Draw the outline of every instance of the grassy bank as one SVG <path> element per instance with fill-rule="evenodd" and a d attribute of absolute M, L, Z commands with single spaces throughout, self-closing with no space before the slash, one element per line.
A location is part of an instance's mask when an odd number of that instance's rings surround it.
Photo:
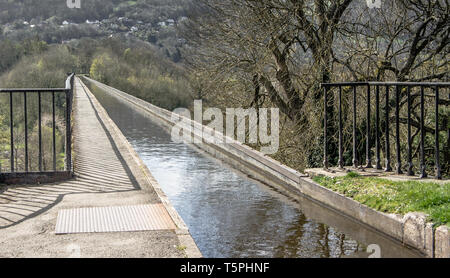
<path fill-rule="evenodd" d="M 343 177 L 334 177 L 336 178 L 318 176 L 314 178 L 314 181 L 332 190 L 340 193 L 370 207 L 379 211 L 388 213 L 405 214 L 409 212 L 423 212 L 429 215 L 429 220 L 438 225 L 444 224 L 450 227 L 450 183 L 441 184 L 429 182 L 405 181 L 393 181 L 381 178 L 367 177 L 362 177 L 355 173 L 350 173 Z"/>

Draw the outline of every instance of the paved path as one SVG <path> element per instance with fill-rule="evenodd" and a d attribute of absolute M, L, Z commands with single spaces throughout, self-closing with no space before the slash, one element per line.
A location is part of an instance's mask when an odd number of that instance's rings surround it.
<path fill-rule="evenodd" d="M 0 187 L 0 257 L 64 257 L 81 255 L 83 257 L 180 257 L 200 255 L 185 227 L 146 168 L 139 164 L 140 160 L 102 108 L 80 80 L 76 78 L 73 109 L 74 129 L 74 163 L 76 178 L 66 182 L 28 186 L 14 186 Z M 180 229 L 174 230 L 114 233 L 55 235 L 54 230 L 59 209 L 123 205 L 153 204 L 162 202 L 165 206 Z"/>

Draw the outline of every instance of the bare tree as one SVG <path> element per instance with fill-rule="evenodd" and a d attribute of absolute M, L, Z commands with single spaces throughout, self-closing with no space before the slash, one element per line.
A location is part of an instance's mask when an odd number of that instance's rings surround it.
<path fill-rule="evenodd" d="M 292 129 L 302 127 L 304 131 L 310 131 L 311 136 L 320 136 L 323 92 L 318 85 L 324 82 L 350 80 L 423 81 L 448 80 L 450 5 L 448 0 L 405 0 L 383 1 L 382 9 L 369 9 L 363 1 L 345 0 L 203 0 L 181 32 L 189 43 L 187 61 L 197 76 L 203 76 L 202 93 L 217 96 L 231 91 L 236 95 L 242 95 L 252 106 L 266 102 L 276 106 L 292 123 Z M 310 137 L 304 135 L 305 145 L 310 144 Z M 333 105 L 328 112 L 333 120 Z M 444 99 L 442 103 L 448 105 Z"/>

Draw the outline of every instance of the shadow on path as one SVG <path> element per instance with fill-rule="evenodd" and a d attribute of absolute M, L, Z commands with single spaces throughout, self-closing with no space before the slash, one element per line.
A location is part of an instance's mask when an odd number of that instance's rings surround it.
<path fill-rule="evenodd" d="M 128 166 L 123 158 L 88 96 L 79 82 L 76 82 L 74 101 L 74 154 L 74 165 L 76 177 L 68 181 L 50 184 L 4 186 L 0 187 L 0 229 L 4 229 L 18 224 L 26 220 L 37 216 L 47 211 L 62 201 L 63 197 L 70 194 L 103 193 L 123 192 L 136 190 L 140 190 L 140 187 Z"/>

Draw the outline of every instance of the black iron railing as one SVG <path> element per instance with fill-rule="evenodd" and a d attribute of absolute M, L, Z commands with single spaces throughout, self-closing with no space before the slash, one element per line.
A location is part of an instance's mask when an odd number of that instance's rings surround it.
<path fill-rule="evenodd" d="M 439 104 L 449 105 L 450 100 L 440 98 L 440 90 L 446 90 L 450 86 L 450 82 L 344 82 L 342 83 L 324 83 L 320 85 L 324 90 L 324 159 L 323 163 L 325 168 L 329 167 L 330 122 L 329 113 L 337 109 L 330 109 L 330 98 L 337 99 L 337 103 L 338 155 L 338 167 L 344 169 L 343 144 L 343 89 L 352 93 L 352 163 L 355 168 L 362 167 L 358 160 L 357 110 L 365 107 L 365 147 L 366 163 L 365 168 L 371 168 L 382 169 L 380 156 L 381 138 L 380 134 L 384 131 L 385 144 L 384 148 L 385 164 L 385 171 L 392 171 L 390 145 L 390 109 L 395 109 L 395 133 L 396 165 L 395 170 L 396 174 L 402 174 L 402 162 L 400 132 L 400 123 L 407 125 L 407 151 L 406 155 L 407 165 L 407 175 L 414 175 L 412 148 L 412 125 L 416 128 L 420 134 L 419 170 L 421 179 L 426 177 L 425 148 L 425 134 L 429 132 L 434 133 L 434 153 L 435 175 L 438 180 L 442 178 L 439 150 Z M 434 129 L 425 128 L 425 91 L 431 91 L 434 99 L 433 107 L 434 113 Z M 383 91 L 385 93 L 384 118 L 385 123 L 383 128 L 380 124 L 380 95 Z M 420 106 L 420 122 L 413 121 L 411 115 L 414 109 L 412 104 L 415 99 L 416 106 Z M 358 88 L 364 88 L 366 101 L 364 106 L 357 105 Z M 401 101 L 406 101 L 407 109 L 406 121 L 400 117 Z M 391 100 L 390 95 L 391 88 L 395 88 L 395 105 L 391 105 L 394 99 Z M 375 124 L 371 119 L 371 105 L 375 105 Z M 375 165 L 373 165 L 371 151 L 375 147 Z M 375 101 L 371 96 L 373 87 L 375 92 Z M 418 89 L 418 93 L 412 97 L 411 92 Z M 330 94 L 333 89 L 337 89 L 337 93 Z M 375 128 L 375 132 L 371 132 L 371 128 Z M 449 118 L 443 122 L 448 123 Z M 372 144 L 375 138 L 375 146 Z M 442 130 L 448 127 L 441 127 Z"/>
<path fill-rule="evenodd" d="M 65 119 L 65 162 L 64 171 L 66 174 L 72 172 L 72 152 L 71 148 L 72 144 L 71 118 L 72 102 L 74 79 L 74 74 L 72 74 L 66 79 L 65 88 L 32 88 L 10 89 L 0 89 L 0 94 L 9 94 L 10 140 L 10 168 L 8 172 L 0 172 L 1 180 L 5 180 L 5 176 L 13 174 L 16 177 L 26 178 L 26 174 L 44 174 L 61 172 L 57 169 L 56 130 L 56 119 L 55 94 L 60 93 L 65 93 L 65 109 L 64 113 Z M 42 109 L 42 102 L 43 94 L 51 94 L 52 132 L 52 150 L 53 160 L 52 171 L 43 168 Z M 38 171 L 31 171 L 29 164 L 29 145 L 27 96 L 31 94 L 37 95 L 37 104 L 38 140 Z M 23 166 L 24 172 L 19 172 L 15 164 L 14 153 L 15 134 L 14 133 L 14 111 L 23 109 L 24 133 L 24 164 Z M 23 107 L 14 106 L 13 96 L 18 94 L 23 96 Z"/>

